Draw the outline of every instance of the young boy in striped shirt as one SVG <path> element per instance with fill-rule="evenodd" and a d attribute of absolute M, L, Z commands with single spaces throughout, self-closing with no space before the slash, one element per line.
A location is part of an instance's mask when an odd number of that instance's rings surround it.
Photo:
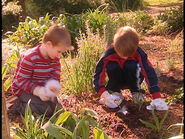
<path fill-rule="evenodd" d="M 95 71 L 94 76 L 93 82 L 95 90 L 100 94 L 100 103 L 105 105 L 110 108 L 117 108 L 121 104 L 123 99 L 121 95 L 121 89 L 130 89 L 130 90 L 135 101 L 145 101 L 143 96 L 144 90 L 139 87 L 144 78 L 148 86 L 150 93 L 152 94 L 153 100 L 147 108 L 150 110 L 154 108 L 158 110 L 167 110 L 168 108 L 166 102 L 161 98 L 161 94 L 158 85 L 158 79 L 153 67 L 152 66 L 147 57 L 147 55 L 139 46 L 139 37 L 135 29 L 128 26 L 119 28 L 114 36 L 114 40 L 113 44 L 106 50 L 100 59 L 97 63 Z M 108 82 L 105 86 L 105 78 L 106 74 L 108 77 Z M 110 95 L 109 91 L 113 92 Z"/>
<path fill-rule="evenodd" d="M 12 83 L 12 91 L 14 95 L 18 97 L 18 98 L 13 106 L 11 106 L 11 111 L 14 113 L 19 113 L 24 114 L 27 102 L 31 99 L 30 104 L 31 111 L 40 115 L 46 112 L 46 116 L 51 116 L 53 113 L 56 106 L 58 102 L 56 97 L 60 90 L 60 74 L 61 70 L 60 59 L 61 55 L 67 50 L 72 50 L 73 48 L 71 45 L 71 38 L 70 34 L 66 28 L 56 25 L 52 25 L 44 35 L 42 39 L 42 43 L 33 48 L 29 49 L 29 50 L 22 54 L 17 64 L 17 68 L 14 74 L 14 77 Z"/>

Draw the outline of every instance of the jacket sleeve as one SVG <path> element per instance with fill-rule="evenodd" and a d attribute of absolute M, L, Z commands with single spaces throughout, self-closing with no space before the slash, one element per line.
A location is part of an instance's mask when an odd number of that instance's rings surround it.
<path fill-rule="evenodd" d="M 146 82 L 148 86 L 149 90 L 153 97 L 154 98 L 159 98 L 161 97 L 160 92 L 160 88 L 158 86 L 158 78 L 156 73 L 150 62 L 147 57 L 147 55 L 144 51 L 140 49 L 139 51 L 140 57 L 140 58 L 139 62 L 142 68 L 141 67 L 141 71 L 144 76 Z"/>
<path fill-rule="evenodd" d="M 22 57 L 18 62 L 16 71 L 14 75 L 14 79 L 12 81 L 12 90 L 14 94 L 19 96 L 21 95 L 23 91 L 32 93 L 35 87 L 36 87 L 36 83 L 35 85 L 31 80 L 31 78 L 33 70 L 33 64 L 29 57 Z"/>
<path fill-rule="evenodd" d="M 105 82 L 104 84 L 105 80 L 105 65 L 106 65 L 104 61 L 105 55 L 104 57 L 104 53 L 98 62 L 97 62 L 93 78 L 93 86 L 96 92 L 97 92 L 101 95 L 106 89 L 105 88 Z"/>

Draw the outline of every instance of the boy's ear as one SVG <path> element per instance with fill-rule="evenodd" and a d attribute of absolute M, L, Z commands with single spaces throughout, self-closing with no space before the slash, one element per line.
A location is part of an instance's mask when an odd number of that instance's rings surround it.
<path fill-rule="evenodd" d="M 53 48 L 52 42 L 51 41 L 47 41 L 46 44 L 46 46 L 50 46 L 51 47 L 52 46 Z"/>

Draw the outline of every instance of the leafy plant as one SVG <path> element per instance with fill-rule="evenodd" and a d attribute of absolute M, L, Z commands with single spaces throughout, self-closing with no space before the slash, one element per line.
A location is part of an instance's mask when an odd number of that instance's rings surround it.
<path fill-rule="evenodd" d="M 168 126 L 167 130 L 166 128 L 162 135 L 163 137 L 164 134 L 170 138 L 168 139 L 180 139 L 184 137 L 183 129 L 184 123 L 183 124 L 184 118 L 183 116 L 182 121 L 183 122 L 179 123 L 173 124 L 169 126 Z M 174 130 L 178 128 L 179 126 L 180 128 L 178 135 L 177 134 L 176 132 L 174 135 Z"/>
<path fill-rule="evenodd" d="M 158 17 L 159 20 L 163 20 L 162 21 L 167 23 L 168 28 L 168 32 L 173 32 L 178 31 L 183 29 L 184 19 L 183 15 L 184 13 L 183 9 L 183 5 L 181 5 L 177 8 L 172 8 L 169 10 L 165 10 L 164 13 L 160 14 Z"/>
<path fill-rule="evenodd" d="M 175 94 L 166 98 L 166 103 L 167 101 L 168 105 L 175 104 L 173 103 L 179 102 L 183 103 L 184 101 L 184 88 L 182 87 L 180 88 L 179 88 L 175 90 L 177 92 Z"/>
<path fill-rule="evenodd" d="M 58 24 L 61 23 L 61 16 L 57 17 L 57 20 L 56 17 L 54 17 L 51 19 L 49 18 L 52 16 L 47 13 L 45 16 L 46 17 L 40 17 L 38 21 L 35 19 L 30 18 L 32 17 L 27 17 L 25 20 L 25 22 L 20 22 L 18 27 L 16 31 L 17 32 L 7 32 L 6 34 L 10 43 L 20 45 L 32 47 L 39 43 L 40 43 L 41 40 L 44 34 L 50 26 L 54 23 Z"/>
<path fill-rule="evenodd" d="M 145 126 L 150 128 L 156 132 L 160 132 L 162 128 L 162 126 L 167 116 L 169 111 L 166 111 L 166 112 L 162 120 L 160 122 L 157 116 L 155 114 L 153 109 L 152 112 L 152 113 L 155 123 L 151 123 L 143 120 L 141 119 L 139 119 L 141 123 L 143 123 Z"/>
<path fill-rule="evenodd" d="M 142 9 L 143 7 L 143 0 L 106 0 L 105 2 L 109 4 L 110 10 L 114 12 L 121 12 L 125 11 L 129 9 L 131 10 Z"/>
<path fill-rule="evenodd" d="M 148 31 L 152 27 L 154 23 L 154 19 L 149 15 L 146 12 L 139 10 L 135 12 L 131 11 L 129 12 L 132 13 L 128 15 L 127 22 L 128 25 L 133 27 L 139 32 L 144 33 Z"/>
<path fill-rule="evenodd" d="M 90 134 L 90 126 L 94 127 L 94 130 L 93 130 L 95 138 L 97 139 L 101 138 L 106 139 L 107 137 L 102 131 L 100 126 L 96 121 L 95 119 L 98 119 L 98 116 L 96 112 L 92 110 L 85 108 L 80 111 L 80 115 L 79 118 L 74 114 L 70 112 L 67 111 L 59 115 L 59 116 L 56 120 L 52 122 L 53 117 L 51 117 L 49 121 L 42 127 L 48 134 L 56 138 L 56 139 L 67 138 L 65 139 L 69 138 L 69 139 L 73 138 L 75 139 L 80 138 L 84 139 L 89 138 Z"/>
<path fill-rule="evenodd" d="M 77 39 L 77 43 L 79 47 L 78 54 L 77 54 L 75 59 L 72 60 L 70 57 L 60 59 L 63 61 L 64 65 L 62 68 L 62 72 L 64 73 L 62 76 L 62 80 L 63 78 L 65 82 L 63 82 L 64 92 L 68 92 L 73 93 L 79 95 L 81 95 L 86 92 L 93 91 L 93 86 L 92 81 L 94 70 L 96 63 L 99 59 L 101 55 L 104 51 L 106 47 L 105 44 L 105 40 L 100 35 L 100 33 L 92 33 L 88 27 L 87 30 L 87 34 L 84 34 L 80 33 L 80 37 Z M 74 62 L 69 62 L 72 61 Z"/>
<path fill-rule="evenodd" d="M 169 70 L 173 69 L 174 67 L 174 60 L 170 58 L 166 60 L 166 63 Z"/>
<path fill-rule="evenodd" d="M 103 33 L 103 27 L 105 24 L 106 19 L 107 21 L 108 16 L 106 12 L 105 11 L 106 7 L 102 10 L 97 9 L 95 10 L 89 10 L 85 13 L 84 17 L 86 17 L 86 19 L 88 26 L 93 32 L 97 32 L 97 28 L 100 32 L 101 33 Z"/>
<path fill-rule="evenodd" d="M 19 59 L 21 51 L 18 47 L 14 47 L 16 48 L 14 49 L 10 52 L 11 54 L 10 56 L 6 61 L 2 68 L 2 78 L 3 86 L 3 90 L 6 91 L 10 88 L 12 79 L 13 79 L 13 73 L 17 66 L 18 65 L 16 65 Z"/>
<path fill-rule="evenodd" d="M 21 115 L 24 126 L 24 128 L 20 127 L 18 123 L 17 125 L 16 123 L 12 126 L 10 131 L 11 137 L 18 139 L 28 139 L 35 138 L 42 139 L 46 139 L 44 135 L 44 130 L 40 128 L 43 125 L 44 121 L 45 114 L 42 116 L 36 118 L 38 119 L 35 119 L 34 115 L 33 117 L 29 104 L 30 106 L 30 100 L 29 100 L 26 107 L 25 111 L 25 115 L 24 117 Z"/>

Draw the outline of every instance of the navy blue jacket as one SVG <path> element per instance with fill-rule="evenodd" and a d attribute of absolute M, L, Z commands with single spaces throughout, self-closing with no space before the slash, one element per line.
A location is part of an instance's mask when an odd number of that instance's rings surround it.
<path fill-rule="evenodd" d="M 155 93 L 159 95 L 157 96 L 160 97 L 160 90 L 158 86 L 158 79 L 155 71 L 148 59 L 147 56 L 147 54 L 139 47 L 132 57 L 129 57 L 126 59 L 121 58 L 115 51 L 113 46 L 110 46 L 103 54 L 98 62 L 97 62 L 93 80 L 93 84 L 96 91 L 97 92 L 101 94 L 106 90 L 105 87 L 104 80 L 105 82 L 106 70 L 106 66 L 109 61 L 115 61 L 119 64 L 122 69 L 126 60 L 133 60 L 138 62 L 141 68 L 141 72 L 144 77 L 149 89 L 150 93 L 153 94 Z"/>

